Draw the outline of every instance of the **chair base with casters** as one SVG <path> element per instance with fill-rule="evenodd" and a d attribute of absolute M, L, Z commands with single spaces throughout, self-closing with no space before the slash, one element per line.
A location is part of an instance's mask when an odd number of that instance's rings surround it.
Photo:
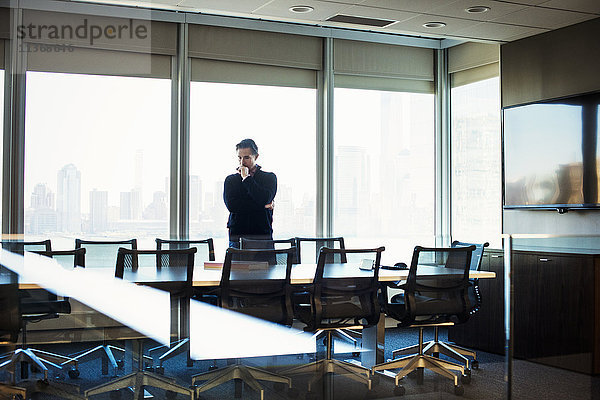
<path fill-rule="evenodd" d="M 196 397 L 203 392 L 223 384 L 232 380 L 237 380 L 243 382 L 260 394 L 261 400 L 264 400 L 264 387 L 258 382 L 259 380 L 273 382 L 277 384 L 287 385 L 289 396 L 294 397 L 295 392 L 292 386 L 291 378 L 262 369 L 239 364 L 235 364 L 218 370 L 210 371 L 192 376 L 192 384 L 195 388 Z M 236 381 L 236 398 L 241 397 L 241 392 L 239 386 Z M 197 381 L 207 381 L 200 385 L 196 386 Z"/>
<path fill-rule="evenodd" d="M 476 359 L 476 352 L 450 343 L 443 342 L 439 340 L 439 326 L 434 326 L 434 339 L 424 344 L 423 353 L 427 355 L 435 355 L 442 354 L 459 362 L 465 365 L 464 375 L 462 379 L 465 384 L 469 382 L 471 374 L 471 368 L 478 369 L 478 362 Z M 392 351 L 392 358 L 394 359 L 401 355 L 414 354 L 418 352 L 419 344 Z M 447 325 L 454 325 L 452 322 Z M 472 356 L 473 360 L 468 359 Z"/>
<path fill-rule="evenodd" d="M 89 361 L 98 358 L 102 358 L 102 364 L 101 371 L 102 375 L 108 375 L 109 371 L 109 363 L 112 367 L 114 372 L 114 376 L 117 376 L 117 370 L 124 368 L 122 359 L 117 359 L 115 356 L 115 352 L 125 354 L 125 349 L 107 344 L 103 344 L 93 348 L 82 352 L 76 353 L 71 356 L 77 363 L 81 363 L 85 361 Z"/>
<path fill-rule="evenodd" d="M 465 369 L 462 365 L 452 362 L 440 359 L 431 355 L 425 354 L 425 349 L 423 341 L 423 331 L 424 327 L 432 325 L 419 326 L 414 324 L 414 327 L 419 327 L 419 343 L 417 346 L 417 354 L 393 360 L 373 366 L 371 370 L 373 374 L 377 371 L 381 371 L 395 369 L 401 369 L 395 376 L 395 387 L 394 394 L 399 395 L 404 394 L 404 389 L 400 384 L 400 380 L 412 372 L 416 370 L 418 382 L 422 384 L 423 374 L 423 369 L 427 369 L 432 371 L 453 381 L 455 394 L 460 396 L 464 394 L 464 389 L 460 382 L 465 373 Z M 409 349 L 412 350 L 414 346 L 399 350 L 399 353 Z M 436 343 L 429 343 L 429 349 L 434 348 Z"/>
<path fill-rule="evenodd" d="M 117 391 L 122 389 L 133 388 L 135 400 L 143 400 L 145 397 L 145 387 L 151 387 L 161 389 L 167 391 L 166 398 L 169 398 L 177 393 L 185 395 L 189 395 L 191 400 L 193 400 L 193 390 L 179 385 L 175 383 L 175 379 L 166 377 L 155 373 L 138 371 L 124 376 L 85 391 L 85 398 L 87 399 L 92 396 L 108 392 L 113 392 L 118 393 Z M 173 392 L 172 394 L 168 392 Z"/>
<path fill-rule="evenodd" d="M 308 387 L 308 393 L 314 393 L 313 389 L 320 380 L 324 378 L 328 374 L 333 374 L 342 375 L 357 382 L 366 384 L 369 391 L 372 390 L 372 375 L 370 369 L 364 367 L 358 364 L 346 361 L 333 359 L 333 337 L 335 333 L 335 329 L 326 329 L 319 332 L 316 336 L 318 341 L 323 337 L 326 345 L 326 358 L 287 369 L 281 372 L 286 375 L 295 375 L 317 373 L 309 380 Z"/>

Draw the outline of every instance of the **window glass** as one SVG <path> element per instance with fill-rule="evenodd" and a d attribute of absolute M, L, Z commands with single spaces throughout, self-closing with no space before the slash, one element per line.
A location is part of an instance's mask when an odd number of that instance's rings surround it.
<path fill-rule="evenodd" d="M 409 263 L 415 245 L 434 245 L 434 186 L 435 182 L 434 163 L 434 95 L 400 92 L 336 88 L 334 95 L 334 230 L 336 236 L 344 236 L 347 247 L 386 246 L 382 262 L 391 263 L 402 261 Z"/>
<path fill-rule="evenodd" d="M 27 75 L 25 153 L 25 234 L 28 239 L 52 238 L 53 249 L 74 248 L 74 238 L 113 240 L 137 238 L 139 248 L 155 248 L 154 238 L 168 236 L 169 199 L 168 195 L 170 144 L 170 108 L 171 80 L 162 79 L 37 72 L 29 71 Z"/>
<path fill-rule="evenodd" d="M 316 159 L 316 89 L 218 83 L 191 82 L 190 139 L 190 238 L 212 237 L 215 241 L 216 260 L 222 259 L 228 244 L 227 220 L 229 215 L 223 200 L 223 184 L 226 176 L 236 172 L 238 162 L 235 145 L 245 138 L 255 139 L 259 152 L 257 163 L 265 170 L 277 174 L 278 187 L 275 203 L 273 227 L 275 239 L 315 234 Z"/>
<path fill-rule="evenodd" d="M 501 218 L 502 206 L 500 110 L 499 77 L 489 79 L 452 88 L 451 93 L 452 136 L 451 141 L 452 150 L 451 173 L 452 199 L 452 239 L 467 242 L 489 242 L 492 247 L 501 248 L 500 236 L 501 232 Z"/>

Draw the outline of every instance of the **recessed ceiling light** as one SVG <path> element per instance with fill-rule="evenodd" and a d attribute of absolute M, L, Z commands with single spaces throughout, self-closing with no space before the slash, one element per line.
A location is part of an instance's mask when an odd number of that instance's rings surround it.
<path fill-rule="evenodd" d="M 490 7 L 484 6 L 473 6 L 465 9 L 466 12 L 469 13 L 484 13 L 490 10 Z"/>
<path fill-rule="evenodd" d="M 426 28 L 441 28 L 446 26 L 446 23 L 442 22 L 427 22 L 422 25 L 422 26 Z"/>
<path fill-rule="evenodd" d="M 306 13 L 311 12 L 315 9 L 311 6 L 301 5 L 296 5 L 298 6 L 293 6 L 289 8 L 290 11 L 296 13 Z"/>

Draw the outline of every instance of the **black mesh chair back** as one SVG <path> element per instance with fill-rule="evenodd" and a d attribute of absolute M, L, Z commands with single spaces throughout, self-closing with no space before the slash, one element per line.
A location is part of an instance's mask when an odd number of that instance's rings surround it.
<path fill-rule="evenodd" d="M 0 345 L 17 343 L 20 329 L 22 325 L 21 318 L 18 283 L 18 278 L 16 274 L 0 264 L 0 310 L 3 310 L 0 313 Z"/>
<path fill-rule="evenodd" d="M 305 263 L 316 263 L 318 259 L 321 255 L 320 250 L 323 246 L 332 249 L 345 249 L 344 241 L 343 237 L 314 238 L 300 237 L 295 238 L 298 255 L 298 263 L 304 262 Z M 331 263 L 347 263 L 347 257 L 346 253 L 342 252 L 340 253 L 332 253 L 326 255 L 327 259 L 326 262 Z"/>
<path fill-rule="evenodd" d="M 489 242 L 481 243 L 470 243 L 457 241 L 453 241 L 451 245 L 452 248 L 457 247 L 463 247 L 476 246 L 472 254 L 470 264 L 470 270 L 480 270 L 481 264 L 483 257 L 484 249 L 489 246 Z"/>
<path fill-rule="evenodd" d="M 33 251 L 33 253 L 39 254 L 47 257 L 55 259 L 58 263 L 64 267 L 72 268 L 79 267 L 85 267 L 85 260 L 86 248 L 80 248 L 73 250 L 44 251 Z"/>
<path fill-rule="evenodd" d="M 86 248 L 86 267 L 90 268 L 107 267 L 111 267 L 115 266 L 118 248 L 120 247 L 132 249 L 137 249 L 137 239 L 123 240 L 91 240 L 75 239 L 75 249 Z"/>
<path fill-rule="evenodd" d="M 475 249 L 472 254 L 470 265 L 470 270 L 480 270 L 482 260 L 485 247 L 489 246 L 488 241 L 482 244 L 478 243 L 470 243 L 457 241 L 453 241 L 450 247 L 462 247 L 475 246 Z M 470 279 L 471 285 L 468 292 L 469 303 L 468 307 L 470 314 L 473 314 L 480 309 L 482 302 L 482 297 L 480 292 L 479 281 L 478 279 Z"/>
<path fill-rule="evenodd" d="M 298 310 L 305 315 L 299 317 L 307 324 L 306 330 L 312 331 L 324 328 L 342 328 L 356 326 L 371 326 L 379 322 L 380 310 L 378 299 L 378 277 L 381 257 L 384 247 L 369 249 L 334 249 L 323 247 L 320 251 L 313 283 L 307 287 L 309 291 L 311 300 L 311 307 Z M 341 263 L 329 263 L 330 259 L 345 259 L 349 255 L 359 259 L 373 267 L 370 271 L 360 270 L 360 276 L 346 278 L 328 277 L 330 269 L 336 268 Z M 310 311 L 311 315 L 306 315 Z"/>
<path fill-rule="evenodd" d="M 215 255 L 213 239 L 209 238 L 200 240 L 168 240 L 156 238 L 155 240 L 157 245 L 156 249 L 159 250 L 167 249 L 172 250 L 194 248 L 198 249 L 195 256 L 198 261 L 215 261 Z"/>
<path fill-rule="evenodd" d="M 37 241 L 13 241 L 11 240 L 1 241 L 2 248 L 9 251 L 20 254 L 22 255 L 24 251 L 51 251 L 51 240 L 47 240 Z"/>
<path fill-rule="evenodd" d="M 240 249 L 228 248 L 226 252 L 219 291 L 219 300 L 221 307 L 233 310 L 259 318 L 284 325 L 291 325 L 293 318 L 293 313 L 291 303 L 291 271 L 296 248 L 292 247 L 285 249 Z M 271 264 L 273 259 L 277 261 L 277 266 L 257 266 L 261 269 L 251 271 L 251 265 L 262 263 Z M 248 271 L 239 271 L 244 275 L 243 279 L 235 279 L 236 270 L 232 271 L 232 266 L 241 270 L 248 269 Z M 272 273 L 276 273 L 275 279 L 265 279 Z M 253 274 L 257 279 L 251 279 Z"/>
<path fill-rule="evenodd" d="M 240 249 L 285 249 L 294 247 L 296 250 L 294 238 L 286 239 L 278 239 L 270 240 L 243 238 L 240 238 Z M 280 253 L 282 254 L 277 254 L 275 259 L 270 260 L 270 264 L 285 264 L 287 261 L 287 253 Z M 292 263 L 297 264 L 298 262 L 297 251 L 293 256 Z"/>
<path fill-rule="evenodd" d="M 414 250 L 408 277 L 406 283 L 403 287 L 404 291 L 404 305 L 403 316 L 392 315 L 403 324 L 412 324 L 420 321 L 424 323 L 450 321 L 456 317 L 460 323 L 468 319 L 468 301 L 469 275 L 472 253 L 476 246 L 449 248 L 428 248 L 417 246 Z M 454 270 L 435 278 L 419 278 L 419 269 L 426 266 L 444 267 L 449 270 Z"/>

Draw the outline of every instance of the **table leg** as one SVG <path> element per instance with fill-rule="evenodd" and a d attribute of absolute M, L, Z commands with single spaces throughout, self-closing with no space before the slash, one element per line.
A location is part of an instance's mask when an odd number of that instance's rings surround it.
<path fill-rule="evenodd" d="M 362 336 L 362 343 L 363 351 L 361 354 L 361 364 L 365 367 L 369 368 L 373 366 L 384 362 L 385 340 L 385 314 L 382 313 L 378 323 L 374 326 L 363 329 Z"/>

